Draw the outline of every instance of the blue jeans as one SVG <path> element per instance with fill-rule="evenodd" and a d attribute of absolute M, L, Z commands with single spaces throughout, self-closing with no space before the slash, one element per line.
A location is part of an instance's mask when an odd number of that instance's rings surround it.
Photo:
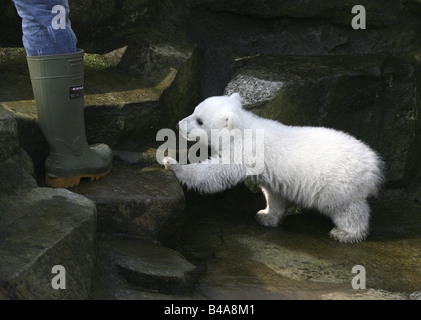
<path fill-rule="evenodd" d="M 26 50 L 28 56 L 52 55 L 72 53 L 76 52 L 77 39 L 71 27 L 69 16 L 69 6 L 67 0 L 13 0 L 18 13 L 22 20 L 23 44 Z M 57 5 L 62 7 L 55 7 Z M 64 8 L 66 10 L 59 10 Z"/>

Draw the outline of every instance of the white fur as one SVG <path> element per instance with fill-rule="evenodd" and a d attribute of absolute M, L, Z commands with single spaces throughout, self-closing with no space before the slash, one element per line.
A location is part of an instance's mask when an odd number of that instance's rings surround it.
<path fill-rule="evenodd" d="M 305 208 L 314 208 L 331 218 L 335 225 L 329 235 L 342 242 L 358 242 L 365 239 L 368 234 L 370 211 L 366 198 L 376 195 L 382 182 L 382 162 L 378 155 L 365 144 L 346 133 L 322 127 L 309 127 L 287 126 L 275 121 L 261 118 L 243 109 L 239 95 L 234 94 L 230 96 L 210 97 L 197 106 L 193 114 L 179 122 L 180 133 L 188 138 L 193 129 L 202 128 L 210 135 L 210 129 L 225 129 L 229 131 L 235 129 L 264 129 L 264 168 L 262 174 L 249 176 L 253 181 L 261 186 L 268 206 L 257 213 L 257 219 L 262 225 L 276 227 L 281 221 L 289 204 L 295 203 Z M 211 193 L 222 191 L 239 183 L 246 178 L 246 163 L 248 155 L 244 155 L 243 163 L 235 164 L 211 164 L 212 160 L 218 160 L 220 147 L 213 145 L 211 159 L 198 163 L 181 165 L 175 160 L 168 157 L 164 159 L 164 165 L 174 172 L 178 180 L 189 188 L 193 188 L 200 192 Z M 197 118 L 202 120 L 203 124 L 199 125 Z"/>

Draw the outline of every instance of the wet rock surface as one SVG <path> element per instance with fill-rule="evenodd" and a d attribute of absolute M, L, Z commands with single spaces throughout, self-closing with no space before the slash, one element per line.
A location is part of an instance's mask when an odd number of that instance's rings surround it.
<path fill-rule="evenodd" d="M 372 204 L 372 215 L 371 232 L 367 240 L 357 244 L 343 244 L 329 238 L 328 233 L 333 226 L 331 221 L 315 212 L 287 215 L 280 227 L 270 228 L 259 226 L 253 216 L 261 206 L 245 200 L 245 205 L 234 208 L 230 202 L 236 196 L 232 192 L 213 199 L 209 198 L 202 199 L 201 204 L 187 202 L 189 214 L 184 235 L 185 240 L 184 255 L 199 266 L 203 262 L 206 266 L 206 273 L 200 278 L 196 293 L 209 299 L 390 299 L 415 299 L 421 287 L 420 268 L 421 257 L 420 246 L 421 207 L 419 203 L 409 201 Z M 351 271 L 355 265 L 364 266 L 366 274 L 366 289 L 353 289 L 352 284 L 353 278 L 359 273 Z M 202 206 L 213 209 L 202 210 Z"/>
<path fill-rule="evenodd" d="M 149 297 L 163 297 L 168 296 L 168 298 L 188 296 L 192 294 L 199 276 L 198 268 L 189 262 L 178 252 L 142 238 L 102 234 L 99 238 L 99 249 L 103 264 L 103 278 L 104 288 L 98 291 L 98 297 L 110 295 L 118 298 L 120 290 L 126 286 L 126 291 L 131 286 L 131 293 L 140 296 Z M 112 276 L 120 276 L 120 282 L 119 291 L 112 287 L 117 281 L 112 279 Z"/>
<path fill-rule="evenodd" d="M 41 188 L 18 190 L 13 195 L 0 193 L 0 285 L 6 292 L 6 298 L 17 299 L 89 299 L 97 275 L 96 220 L 96 211 L 95 204 L 84 197 L 63 189 Z M 67 270 L 66 283 L 66 290 L 54 290 L 52 286 L 52 280 L 54 276 L 51 269 L 57 265 L 61 265 Z"/>
<path fill-rule="evenodd" d="M 94 183 L 85 180 L 78 186 L 72 189 L 73 192 L 83 195 L 96 203 L 98 214 L 97 231 L 102 232 L 116 233 L 139 236 L 152 239 L 171 246 L 177 241 L 180 231 L 184 224 L 184 194 L 179 184 L 172 173 L 159 168 L 146 168 L 127 166 L 115 167 L 109 175 Z"/>
<path fill-rule="evenodd" d="M 0 177 L 0 298 L 17 299 L 89 299 L 96 274 L 97 259 L 96 242 L 96 211 L 95 204 L 84 197 L 63 189 L 37 188 L 32 160 L 20 147 L 17 120 L 0 107 L 0 134 L 1 138 Z M 68 290 L 53 290 L 52 285 L 52 268 L 57 265 L 61 265 L 70 272 L 67 278 Z"/>
<path fill-rule="evenodd" d="M 20 148 L 18 127 L 16 119 L 8 112 L 0 106 L 0 187 L 0 192 L 8 193 L 13 191 L 15 189 L 35 187 L 36 185 L 34 170 L 32 160 L 22 148 Z"/>

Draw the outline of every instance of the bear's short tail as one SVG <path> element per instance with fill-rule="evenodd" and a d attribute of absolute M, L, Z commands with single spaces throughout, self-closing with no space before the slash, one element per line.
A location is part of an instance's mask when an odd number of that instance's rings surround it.
<path fill-rule="evenodd" d="M 379 198 L 379 193 L 381 189 L 385 182 L 384 170 L 385 168 L 385 163 L 377 154 L 376 156 L 376 160 L 375 164 L 370 172 L 370 173 L 372 177 L 372 185 L 370 189 L 370 191 L 368 195 L 370 197 Z"/>

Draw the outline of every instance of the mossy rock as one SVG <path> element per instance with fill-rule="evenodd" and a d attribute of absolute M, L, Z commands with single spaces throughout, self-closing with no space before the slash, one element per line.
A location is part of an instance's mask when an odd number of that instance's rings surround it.
<path fill-rule="evenodd" d="M 281 56 L 262 56 L 239 61 L 231 81 L 225 89 L 226 95 L 237 91 L 242 96 L 244 107 L 263 117 L 279 121 L 287 125 L 304 126 L 324 126 L 344 131 L 367 143 L 380 154 L 386 163 L 386 175 L 389 186 L 406 187 L 415 175 L 420 164 L 419 151 L 419 144 L 421 133 L 419 114 L 420 110 L 416 95 L 419 90 L 419 65 L 411 60 L 378 56 L 331 56 L 309 57 Z"/>

